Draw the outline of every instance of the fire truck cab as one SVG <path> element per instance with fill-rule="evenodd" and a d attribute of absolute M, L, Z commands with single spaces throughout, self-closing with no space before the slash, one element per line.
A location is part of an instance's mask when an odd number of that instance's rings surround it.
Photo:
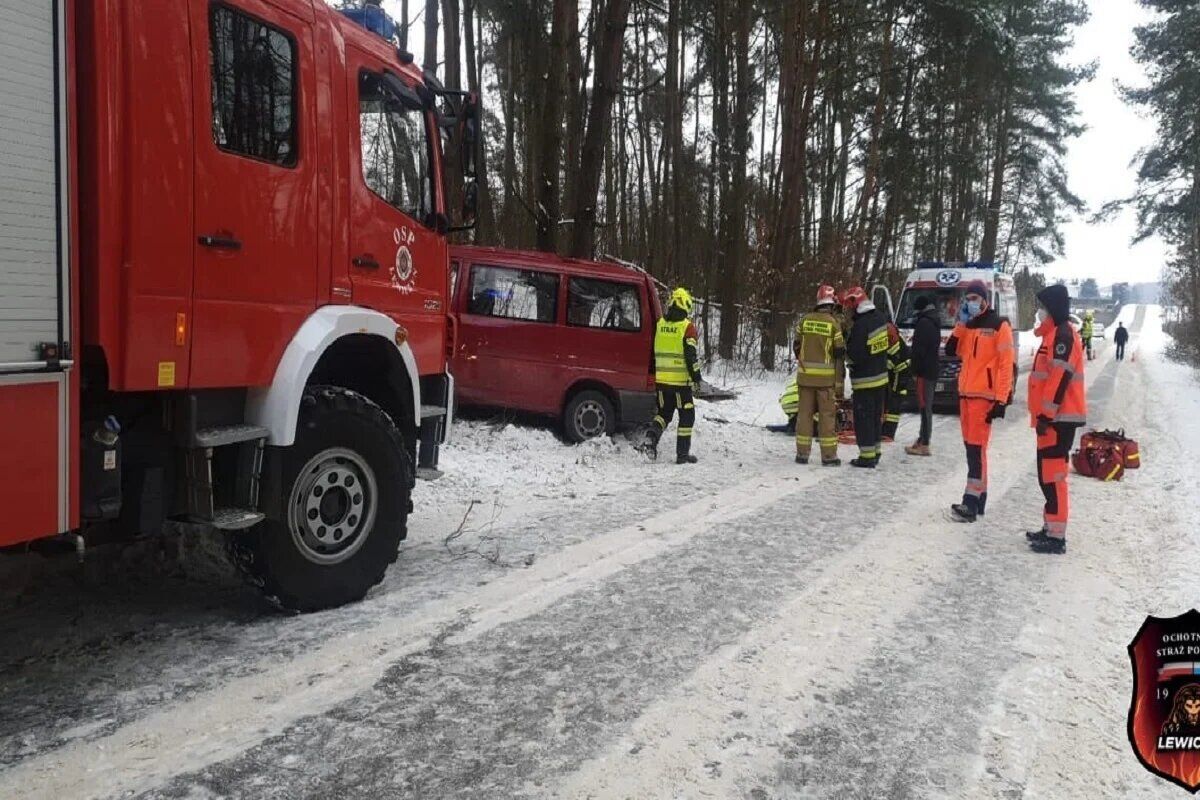
<path fill-rule="evenodd" d="M 252 581 L 283 607 L 310 611 L 357 600 L 381 579 L 404 537 L 417 466 L 433 469 L 451 417 L 448 212 L 443 179 L 443 130 L 474 131 L 473 102 L 451 96 L 384 37 L 381 9 L 341 14 L 319 0 L 183 0 L 171 3 L 130 3 L 117 0 L 0 1 L 0 316 L 0 547 L 21 550 L 69 537 L 74 544 L 159 534 L 168 519 L 202 522 L 226 532 L 231 555 Z"/>

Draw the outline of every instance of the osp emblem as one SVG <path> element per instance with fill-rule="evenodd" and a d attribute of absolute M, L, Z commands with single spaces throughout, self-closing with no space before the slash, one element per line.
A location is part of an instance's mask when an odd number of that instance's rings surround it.
<path fill-rule="evenodd" d="M 393 287 L 405 294 L 412 292 L 416 271 L 410 249 L 415 237 L 411 230 L 406 227 L 394 229 L 394 240 L 397 247 L 394 264 L 391 271 L 391 280 Z"/>
<path fill-rule="evenodd" d="M 1128 736 L 1138 759 L 1147 770 L 1194 793 L 1200 790 L 1200 613 L 1194 609 L 1174 618 L 1148 617 L 1128 647 L 1133 669 L 1133 688 L 1128 720 Z"/>
<path fill-rule="evenodd" d="M 957 285 L 961 279 L 961 272 L 954 270 L 943 270 L 937 274 L 936 281 L 939 285 L 946 286 Z"/>

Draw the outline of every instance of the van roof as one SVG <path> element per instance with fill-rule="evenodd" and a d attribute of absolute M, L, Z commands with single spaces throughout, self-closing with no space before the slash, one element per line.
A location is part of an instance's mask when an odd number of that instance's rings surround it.
<path fill-rule="evenodd" d="M 634 268 L 615 263 L 563 257 L 549 252 L 466 245 L 454 245 L 450 247 L 451 258 L 476 263 L 494 263 L 498 266 L 509 264 L 538 268 L 552 268 L 556 270 L 582 276 L 624 279 L 647 280 L 649 275 Z"/>

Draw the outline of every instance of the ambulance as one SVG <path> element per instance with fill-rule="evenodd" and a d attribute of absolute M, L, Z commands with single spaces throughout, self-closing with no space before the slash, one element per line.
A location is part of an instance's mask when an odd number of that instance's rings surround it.
<path fill-rule="evenodd" d="M 940 407 L 957 408 L 957 380 L 961 365 L 959 359 L 946 356 L 944 351 L 946 343 L 958 319 L 959 310 L 967 286 L 974 281 L 982 281 L 989 289 L 991 306 L 1014 326 L 1014 347 L 1019 349 L 1018 332 L 1019 308 L 1014 278 L 999 265 L 975 262 L 960 263 L 927 261 L 920 263 L 907 277 L 893 317 L 902 337 L 911 345 L 917 315 L 916 304 L 919 298 L 927 297 L 938 311 L 942 329 L 940 370 L 935 388 L 935 404 Z M 1014 366 L 1014 388 L 1016 383 L 1016 367 Z"/>

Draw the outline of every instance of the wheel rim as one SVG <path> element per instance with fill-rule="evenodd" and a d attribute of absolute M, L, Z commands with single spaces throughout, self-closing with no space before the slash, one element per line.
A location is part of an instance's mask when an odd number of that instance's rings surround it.
<path fill-rule="evenodd" d="M 607 432 L 607 418 L 606 409 L 596 400 L 586 400 L 579 404 L 574 413 L 574 424 L 576 430 L 582 438 L 594 438 Z"/>
<path fill-rule="evenodd" d="M 359 550 L 372 530 L 378 497 L 374 472 L 361 456 L 352 451 L 340 448 L 330 448 L 314 456 L 300 472 L 291 492 L 288 515 L 289 528 L 297 548 L 310 561 L 324 565 L 335 564 L 346 560 Z"/>

